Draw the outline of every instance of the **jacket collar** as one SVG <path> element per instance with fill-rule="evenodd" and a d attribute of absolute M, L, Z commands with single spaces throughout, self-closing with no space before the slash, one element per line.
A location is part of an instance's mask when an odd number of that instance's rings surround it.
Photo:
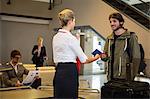
<path fill-rule="evenodd" d="M 121 35 L 121 36 L 117 38 L 119 39 L 123 39 L 130 38 L 130 31 L 126 30 L 128 31 L 126 31 L 122 34 Z M 108 36 L 108 40 L 109 39 L 113 40 L 114 38 L 114 33 L 112 33 Z"/>

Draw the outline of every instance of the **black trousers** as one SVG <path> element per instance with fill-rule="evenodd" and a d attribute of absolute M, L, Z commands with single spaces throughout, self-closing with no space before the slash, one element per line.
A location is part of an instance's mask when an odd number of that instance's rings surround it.
<path fill-rule="evenodd" d="M 54 95 L 55 99 L 61 99 L 63 98 L 68 99 L 66 98 L 71 99 L 77 99 L 78 95 L 78 84 L 79 86 L 78 79 L 78 74 L 77 70 L 76 63 L 58 63 L 58 65 L 57 65 L 55 74 L 53 83 L 54 89 Z"/>
<path fill-rule="evenodd" d="M 36 65 L 36 67 L 42 67 L 44 62 L 44 61 L 43 57 L 38 57 L 32 60 L 34 65 L 35 63 Z"/>

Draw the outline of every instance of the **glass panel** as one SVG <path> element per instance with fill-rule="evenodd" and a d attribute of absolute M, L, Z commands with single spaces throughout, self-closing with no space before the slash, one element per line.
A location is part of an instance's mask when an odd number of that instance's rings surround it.
<path fill-rule="evenodd" d="M 84 48 L 83 48 L 86 55 L 88 56 L 92 56 L 91 52 L 92 53 L 95 49 L 101 50 L 99 51 L 103 51 L 104 46 L 105 42 L 105 39 L 99 34 L 89 26 L 89 28 L 87 25 L 86 29 L 83 25 L 83 28 L 81 25 L 80 28 L 74 30 L 73 33 L 74 34 L 79 33 L 80 35 L 84 35 Z M 105 73 L 105 66 L 104 62 L 100 59 L 98 59 L 98 60 L 92 63 L 88 64 L 84 64 L 84 69 L 83 67 L 84 71 L 83 69 L 83 74 L 96 74 Z"/>

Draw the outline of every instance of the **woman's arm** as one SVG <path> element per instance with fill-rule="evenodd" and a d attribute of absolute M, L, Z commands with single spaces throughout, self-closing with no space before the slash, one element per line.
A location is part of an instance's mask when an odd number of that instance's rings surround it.
<path fill-rule="evenodd" d="M 90 63 L 100 58 L 100 56 L 101 55 L 97 54 L 93 57 L 88 57 L 88 59 L 85 59 L 87 60 L 83 63 L 86 64 Z"/>

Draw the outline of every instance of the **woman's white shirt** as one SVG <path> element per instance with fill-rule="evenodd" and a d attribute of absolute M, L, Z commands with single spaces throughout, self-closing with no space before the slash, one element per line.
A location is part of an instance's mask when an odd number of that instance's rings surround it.
<path fill-rule="evenodd" d="M 80 44 L 76 37 L 72 35 L 69 31 L 63 29 L 59 29 L 58 33 L 53 37 L 53 55 L 54 63 L 65 62 L 72 62 L 76 63 L 76 58 L 78 57 L 79 59 L 82 63 L 86 61 L 87 57 L 84 53 L 81 47 L 80 48 Z"/>

